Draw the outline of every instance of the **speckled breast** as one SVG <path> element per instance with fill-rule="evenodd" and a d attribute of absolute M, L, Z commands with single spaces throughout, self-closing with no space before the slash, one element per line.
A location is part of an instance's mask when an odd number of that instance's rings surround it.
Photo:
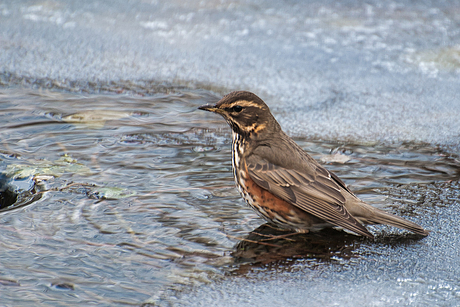
<path fill-rule="evenodd" d="M 283 228 L 293 229 L 299 231 L 305 231 L 311 229 L 317 220 L 316 218 L 274 195 L 268 191 L 262 188 L 251 179 L 247 170 L 247 166 L 243 158 L 243 142 L 238 134 L 233 134 L 232 163 L 235 181 L 239 191 L 250 207 L 258 213 L 262 218 Z"/>

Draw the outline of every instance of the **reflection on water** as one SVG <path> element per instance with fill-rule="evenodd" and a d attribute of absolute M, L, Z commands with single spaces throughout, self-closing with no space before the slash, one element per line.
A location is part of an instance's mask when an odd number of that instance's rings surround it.
<path fill-rule="evenodd" d="M 306 234 L 296 233 L 275 229 L 267 223 L 252 231 L 236 245 L 232 254 L 236 263 L 238 272 L 244 272 L 256 265 L 261 265 L 275 263 L 289 259 L 308 258 L 315 259 L 319 261 L 332 261 L 340 259 L 348 259 L 354 256 L 354 251 L 359 245 L 360 241 L 365 241 L 365 238 L 360 238 L 330 229 L 325 229 L 316 233 Z"/>
<path fill-rule="evenodd" d="M 243 238 L 236 244 L 232 253 L 234 259 L 233 274 L 244 274 L 258 267 L 265 266 L 269 269 L 272 266 L 276 266 L 281 263 L 284 265 L 291 263 L 295 263 L 296 259 L 307 259 L 314 260 L 310 265 L 315 265 L 326 262 L 335 263 L 345 263 L 352 258 L 356 258 L 361 256 L 359 250 L 361 243 L 366 244 L 380 243 L 397 245 L 414 243 L 422 238 L 414 234 L 405 232 L 401 234 L 391 233 L 378 236 L 375 241 L 367 238 L 351 235 L 331 229 L 324 229 L 316 233 L 304 234 L 292 232 L 284 230 L 274 229 L 270 224 L 263 224 Z"/>
<path fill-rule="evenodd" d="M 9 285 L 0 289 L 0 296 L 5 304 L 34 305 L 59 303 L 135 304 L 154 299 L 161 289 L 215 280 L 229 272 L 246 272 L 256 265 L 310 258 L 313 262 L 346 261 L 372 251 L 373 242 L 332 230 L 312 235 L 287 235 L 265 226 L 245 204 L 236 191 L 231 173 L 229 128 L 220 119 L 196 110 L 196 106 L 217 101 L 217 97 L 205 91 L 184 91 L 175 93 L 150 95 L 82 94 L 14 89 L 1 89 L 0 94 L 0 170 L 6 180 L 23 198 L 10 208 L 0 214 L 0 285 Z M 365 200 L 373 204 L 402 214 L 429 229 L 436 227 L 421 204 L 412 200 L 429 182 L 459 180 L 459 160 L 425 144 L 365 145 L 326 143 L 296 139 L 298 143 L 340 176 Z M 402 233 L 393 228 L 373 227 L 373 231 L 384 236 Z M 23 179 L 33 182 L 30 189 L 13 185 Z M 420 188 L 415 190 L 405 189 L 419 183 Z M 336 157 L 345 156 L 346 160 L 330 158 L 332 153 Z M 396 191 L 409 191 L 407 196 Z"/>

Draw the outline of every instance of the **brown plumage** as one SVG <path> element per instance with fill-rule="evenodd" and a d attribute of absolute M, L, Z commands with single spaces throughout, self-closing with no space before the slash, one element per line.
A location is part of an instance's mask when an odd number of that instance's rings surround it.
<path fill-rule="evenodd" d="M 424 236 L 428 235 L 428 231 L 416 224 L 368 205 L 355 196 L 337 176 L 323 167 L 284 133 L 267 106 L 259 97 L 252 93 L 243 90 L 226 95 L 215 105 L 203 105 L 200 109 L 220 114 L 231 127 L 233 136 L 232 159 L 236 184 L 248 204 L 265 219 L 281 227 L 303 232 L 318 230 L 325 227 L 339 227 L 357 234 L 372 238 L 374 237 L 362 224 L 386 224 L 405 229 Z"/>

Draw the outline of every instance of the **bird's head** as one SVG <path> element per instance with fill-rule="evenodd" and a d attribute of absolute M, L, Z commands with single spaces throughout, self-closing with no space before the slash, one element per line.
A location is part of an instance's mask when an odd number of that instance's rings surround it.
<path fill-rule="evenodd" d="M 279 125 L 262 99 L 250 92 L 244 91 L 236 91 L 226 95 L 214 105 L 204 105 L 199 107 L 199 109 L 217 113 L 223 116 L 234 132 L 245 137 L 259 136 L 267 131 L 276 131 L 279 129 Z"/>

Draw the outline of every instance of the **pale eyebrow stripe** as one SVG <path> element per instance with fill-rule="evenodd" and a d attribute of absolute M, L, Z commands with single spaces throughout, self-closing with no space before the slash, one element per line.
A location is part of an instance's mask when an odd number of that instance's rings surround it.
<path fill-rule="evenodd" d="M 262 106 L 253 102 L 254 101 L 243 100 L 239 100 L 227 106 L 231 108 L 235 105 L 239 105 L 243 107 L 255 107 L 261 109 L 262 109 Z"/>

